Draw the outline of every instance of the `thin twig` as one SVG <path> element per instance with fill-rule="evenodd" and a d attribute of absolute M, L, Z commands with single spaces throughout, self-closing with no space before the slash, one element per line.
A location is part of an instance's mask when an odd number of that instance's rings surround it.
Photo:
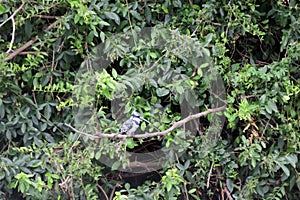
<path fill-rule="evenodd" d="M 209 184 L 212 171 L 214 164 L 214 160 L 213 163 L 211 165 L 208 176 L 207 181 L 207 190 L 209 188 Z"/>
<path fill-rule="evenodd" d="M 204 20 L 200 18 L 198 19 L 196 19 L 195 22 L 198 23 L 204 22 L 217 26 L 222 26 L 222 24 L 216 22 Z"/>
<path fill-rule="evenodd" d="M 110 200 L 109 199 L 106 193 L 102 187 L 101 185 L 97 184 L 97 187 L 101 190 L 104 195 L 106 200 Z"/>
<path fill-rule="evenodd" d="M 69 186 L 68 188 L 68 184 L 72 179 L 71 175 L 70 177 L 69 175 L 64 181 L 58 184 L 60 188 L 64 190 L 68 190 Z"/>
<path fill-rule="evenodd" d="M 229 200 L 233 200 L 232 196 L 231 195 L 227 188 L 227 186 L 224 186 L 223 190 L 224 190 Z"/>
<path fill-rule="evenodd" d="M 36 106 L 37 108 L 38 106 L 36 99 L 35 92 L 34 90 L 32 94 L 34 102 Z"/>
<path fill-rule="evenodd" d="M 65 123 L 65 127 L 66 126 L 70 128 L 77 133 L 88 136 L 92 138 L 148 138 L 158 136 L 163 136 L 177 128 L 183 125 L 192 120 L 197 119 L 203 116 L 205 116 L 211 113 L 221 112 L 221 111 L 225 110 L 226 106 L 225 104 L 224 106 L 216 108 L 206 110 L 206 111 L 192 115 L 189 116 L 185 118 L 184 119 L 174 123 L 171 127 L 164 131 L 158 132 L 149 133 L 134 135 L 133 134 L 129 135 L 111 134 L 105 134 L 98 132 L 94 135 L 86 133 L 82 131 L 80 131 L 73 127 L 69 124 Z"/>
<path fill-rule="evenodd" d="M 116 188 L 122 186 L 118 183 L 115 183 L 117 184 L 113 187 L 109 200 L 113 200 L 114 195 Z"/>
<path fill-rule="evenodd" d="M 10 141 L 8 141 L 3 147 L 0 151 L 0 153 L 1 155 L 3 151 L 10 145 Z"/>
<path fill-rule="evenodd" d="M 298 85 L 299 83 L 300 82 L 293 77 L 295 76 L 290 76 L 292 80 L 294 80 Z M 295 64 L 296 64 L 296 63 L 295 62 Z M 299 65 L 298 66 L 299 68 Z"/>
<path fill-rule="evenodd" d="M 192 36 L 196 35 L 196 33 L 199 27 L 197 26 L 193 32 L 190 37 L 194 37 Z"/>
<path fill-rule="evenodd" d="M 186 200 L 189 200 L 189 197 L 186 185 L 186 180 L 184 183 L 184 188 L 185 192 Z"/>
<path fill-rule="evenodd" d="M 247 54 L 244 54 L 241 52 L 236 48 L 236 51 L 244 58 L 250 59 L 250 56 L 246 55 Z M 269 65 L 270 63 L 258 60 L 256 60 L 257 64 L 265 65 Z"/>
<path fill-rule="evenodd" d="M 33 51 L 22 51 L 24 52 L 20 52 L 19 55 L 27 55 L 28 54 L 37 55 L 37 52 Z M 41 53 L 41 52 L 40 51 L 40 53 Z"/>
<path fill-rule="evenodd" d="M 131 31 L 133 32 L 133 28 L 130 16 L 130 12 L 128 12 L 127 13 L 128 20 L 130 27 Z M 128 0 L 125 0 L 126 6 L 128 10 L 129 11 L 129 5 Z M 136 47 L 137 45 L 135 38 L 133 37 L 134 43 Z"/>
<path fill-rule="evenodd" d="M 264 128 L 263 132 L 262 132 L 261 136 L 262 138 L 268 126 L 271 119 L 271 117 L 267 122 L 267 123 Z M 262 122 L 261 121 L 261 123 L 262 123 Z"/>
<path fill-rule="evenodd" d="M 11 18 L 12 24 L 12 30 L 13 28 L 11 40 L 9 47 L 9 48 L 6 52 L 6 53 L 10 53 L 12 50 L 13 45 L 15 37 L 15 22 L 14 18 Z"/>
<path fill-rule="evenodd" d="M 118 146 L 118 147 L 115 152 L 118 153 L 120 150 L 125 141 L 125 137 L 124 139 L 123 137 Z"/>
<path fill-rule="evenodd" d="M 156 68 L 156 66 L 161 59 L 165 57 L 166 57 L 166 53 L 163 54 L 165 55 L 163 55 L 158 59 L 156 60 L 152 66 L 143 72 L 143 74 L 149 71 L 151 71 L 155 66 Z"/>
<path fill-rule="evenodd" d="M 40 15 L 37 14 L 33 16 L 35 17 L 47 19 L 56 19 L 62 17 L 60 16 L 52 16 L 44 15 Z"/>

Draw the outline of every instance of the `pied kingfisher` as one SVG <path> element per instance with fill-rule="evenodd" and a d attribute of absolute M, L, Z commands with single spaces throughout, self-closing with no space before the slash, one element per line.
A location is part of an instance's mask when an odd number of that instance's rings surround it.
<path fill-rule="evenodd" d="M 149 124 L 151 123 L 147 120 L 141 117 L 141 114 L 135 111 L 133 111 L 130 118 L 123 123 L 120 127 L 119 130 L 119 134 L 123 134 L 124 133 L 128 134 L 132 134 L 136 131 L 139 126 L 141 121 L 145 121 Z"/>

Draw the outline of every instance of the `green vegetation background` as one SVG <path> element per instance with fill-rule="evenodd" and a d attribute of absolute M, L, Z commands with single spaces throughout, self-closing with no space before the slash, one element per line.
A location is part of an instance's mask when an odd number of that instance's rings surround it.
<path fill-rule="evenodd" d="M 300 78 L 300 19 L 299 4 L 294 0 L 287 1 L 275 0 L 262 1 L 248 0 L 233 0 L 147 1 L 47 0 L 25 1 L 5 0 L 0 3 L 0 199 L 204 199 L 298 199 L 300 195 L 299 159 L 300 135 L 300 88 L 299 84 Z M 110 169 L 100 162 L 102 155 L 119 156 L 116 152 L 119 142 L 104 139 L 105 147 L 95 152 L 93 146 L 84 145 L 78 134 L 64 124 L 73 124 L 72 107 L 74 103 L 72 96 L 76 72 L 95 46 L 108 40 L 117 33 L 130 32 L 139 28 L 159 26 L 177 31 L 200 42 L 210 54 L 224 81 L 227 95 L 226 123 L 215 147 L 206 150 L 205 157 L 200 147 L 204 137 L 197 137 L 192 140 L 185 140 L 176 132 L 165 136 L 163 145 L 182 143 L 188 148 L 180 158 L 170 157 L 173 164 L 151 174 L 138 175 L 122 173 L 114 170 L 125 163 L 118 162 Z M 128 87 L 144 89 L 130 96 L 129 103 L 125 105 L 128 112 L 134 108 L 143 111 L 147 119 L 158 117 L 157 109 L 161 106 L 166 106 L 166 113 L 157 125 L 163 131 L 180 119 L 180 112 L 178 108 L 179 96 L 186 88 L 191 88 L 203 98 L 197 104 L 203 112 L 209 107 L 205 84 L 201 84 L 201 70 L 194 74 L 194 67 L 183 62 L 179 58 L 171 57 L 158 65 L 163 69 L 169 67 L 168 71 L 179 70 L 186 77 L 192 77 L 185 80 L 183 89 L 178 82 L 168 83 L 163 79 L 158 84 L 154 81 L 145 88 L 141 87 L 139 79 L 133 82 L 128 80 Z M 107 133 L 117 132 L 118 125 L 109 114 L 111 96 L 117 88 L 121 75 L 131 74 L 135 78 L 140 62 L 153 62 L 164 56 L 166 52 L 157 50 L 151 50 L 119 57 L 105 72 L 98 74 L 99 82 L 97 88 L 99 114 L 103 117 L 99 122 L 102 129 Z M 128 140 L 127 149 L 143 145 L 142 141 Z M 210 119 L 206 116 L 203 127 L 204 131 Z M 115 57 L 119 56 L 118 52 L 111 52 Z"/>

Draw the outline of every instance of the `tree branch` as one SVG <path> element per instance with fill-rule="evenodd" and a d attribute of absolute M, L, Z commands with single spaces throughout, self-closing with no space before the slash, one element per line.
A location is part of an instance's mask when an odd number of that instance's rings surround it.
<path fill-rule="evenodd" d="M 97 184 L 97 187 L 101 190 L 104 195 L 106 200 L 110 200 L 109 199 L 105 191 L 102 187 L 101 185 Z"/>
<path fill-rule="evenodd" d="M 82 135 L 88 136 L 95 139 L 98 138 L 148 138 L 158 136 L 163 136 L 177 128 L 185 124 L 190 121 L 207 115 L 211 113 L 221 112 L 221 111 L 225 110 L 226 106 L 225 104 L 224 106 L 216 108 L 206 110 L 206 111 L 192 115 L 189 116 L 179 121 L 174 123 L 171 127 L 164 131 L 158 132 L 149 133 L 134 135 L 130 135 L 110 134 L 104 134 L 99 131 L 94 135 L 83 132 L 76 129 L 69 124 L 67 124 L 65 123 L 66 126 L 70 128 L 77 133 L 81 134 Z"/>
<path fill-rule="evenodd" d="M 4 61 L 8 61 L 12 59 L 26 49 L 30 46 L 32 45 L 38 40 L 39 36 L 37 35 L 36 34 L 35 38 L 29 41 L 22 46 L 17 49 L 12 53 L 8 54 L 8 57 L 3 60 Z M 46 31 L 48 31 L 53 28 L 56 24 L 60 22 L 60 20 L 58 20 L 48 26 L 45 30 Z"/>
<path fill-rule="evenodd" d="M 212 171 L 214 165 L 214 161 L 213 161 L 210 168 L 207 180 L 207 188 L 206 186 L 207 190 L 209 187 L 210 179 Z"/>
<path fill-rule="evenodd" d="M 35 17 L 47 19 L 56 19 L 62 17 L 60 16 L 52 16 L 44 15 L 40 15 L 37 14 L 33 16 Z"/>
<path fill-rule="evenodd" d="M 14 18 L 11 18 L 12 24 L 12 28 L 13 28 L 12 32 L 12 36 L 11 41 L 9 47 L 9 49 L 5 52 L 8 53 L 12 51 L 12 49 L 15 37 L 15 22 Z"/>
<path fill-rule="evenodd" d="M 23 2 L 20 7 L 13 12 L 13 14 L 1 23 L 0 26 L 1 28 L 7 21 L 11 20 L 12 22 L 12 36 L 11 41 L 9 47 L 9 49 L 5 52 L 8 53 L 12 51 L 12 49 L 15 37 L 15 23 L 14 16 L 20 11 L 27 1 L 27 0 Z"/>
<path fill-rule="evenodd" d="M 226 194 L 228 199 L 230 200 L 234 200 L 233 199 L 229 191 L 228 190 L 226 184 L 223 188 L 223 190 L 224 190 Z"/>
<path fill-rule="evenodd" d="M 15 10 L 12 15 L 5 20 L 0 24 L 0 27 L 2 27 L 6 22 L 10 20 L 22 9 L 25 4 L 25 2 L 26 4 L 28 0 L 27 0 L 23 2 L 18 9 Z"/>

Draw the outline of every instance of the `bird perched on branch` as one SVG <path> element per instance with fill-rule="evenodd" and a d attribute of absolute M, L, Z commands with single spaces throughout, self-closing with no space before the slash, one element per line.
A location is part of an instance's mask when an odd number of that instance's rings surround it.
<path fill-rule="evenodd" d="M 135 132 L 139 126 L 141 122 L 141 121 L 145 121 L 149 124 L 151 123 L 147 120 L 141 117 L 141 114 L 135 111 L 133 111 L 130 118 L 123 123 L 120 127 L 119 130 L 119 134 L 123 134 L 123 133 L 127 134 L 131 134 L 135 133 Z"/>

